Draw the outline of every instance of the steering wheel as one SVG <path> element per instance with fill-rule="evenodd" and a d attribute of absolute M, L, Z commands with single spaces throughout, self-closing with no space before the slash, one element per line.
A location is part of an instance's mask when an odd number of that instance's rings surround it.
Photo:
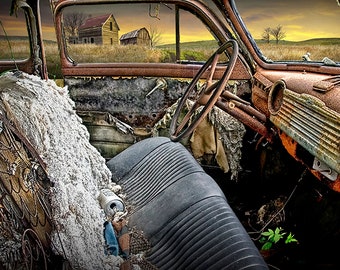
<path fill-rule="evenodd" d="M 170 139 L 173 141 L 178 141 L 192 133 L 199 124 L 207 115 L 213 107 L 223 91 L 230 77 L 232 71 L 235 65 L 238 53 L 238 43 L 234 40 L 229 40 L 219 47 L 200 69 L 188 86 L 184 94 L 181 98 L 179 102 L 170 124 Z M 214 83 L 212 82 L 215 72 L 219 57 L 232 46 L 232 50 L 228 65 L 222 77 Z M 197 83 L 206 71 L 208 72 L 206 81 L 201 88 L 197 92 L 196 87 Z M 193 105 L 186 114 L 182 117 L 188 99 L 193 100 Z M 200 106 L 204 106 L 199 113 L 195 113 Z"/>

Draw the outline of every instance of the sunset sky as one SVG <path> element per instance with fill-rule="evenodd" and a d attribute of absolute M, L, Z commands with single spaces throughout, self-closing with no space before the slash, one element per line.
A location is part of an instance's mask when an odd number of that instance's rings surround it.
<path fill-rule="evenodd" d="M 282 1 L 272 0 L 235 0 L 241 15 L 252 35 L 255 39 L 260 39 L 265 27 L 275 27 L 281 24 L 286 34 L 285 40 L 298 41 L 312 38 L 335 37 L 340 37 L 340 27 L 338 26 L 340 21 L 340 7 L 336 0 L 286 0 Z M 164 14 L 168 12 L 174 12 L 163 6 L 160 12 L 161 20 L 149 18 L 147 22 L 145 14 L 136 14 L 133 20 L 125 20 L 123 10 L 113 12 L 121 30 L 120 35 L 132 30 L 128 22 L 138 23 L 139 15 L 144 15 L 140 23 L 147 27 L 155 23 L 161 32 L 164 39 L 166 42 L 168 26 L 174 22 L 166 20 Z M 18 19 L 14 16 L 9 16 L 9 9 L 11 0 L 0 0 L 0 18 L 2 26 L 0 24 L 0 35 L 4 35 L 3 26 L 8 35 L 25 35 L 26 30 L 23 23 L 20 24 Z M 43 35 L 44 39 L 55 40 L 54 30 L 49 3 L 49 0 L 41 0 L 40 7 L 42 15 Z M 211 39 L 195 28 L 197 24 L 192 22 L 192 19 L 189 19 L 187 30 L 182 32 L 182 41 L 190 41 L 198 38 L 203 39 Z M 272 7 L 269 10 L 266 3 L 270 2 Z M 186 18 L 182 18 L 182 22 L 185 23 Z M 294 6 L 289 10 L 286 8 L 290 6 Z M 266 13 L 264 13 L 264 6 L 266 6 Z"/>
<path fill-rule="evenodd" d="M 278 25 L 282 25 L 286 34 L 286 40 L 297 41 L 313 38 L 336 37 L 340 37 L 340 29 L 339 25 L 340 21 L 340 7 L 336 0 L 287 0 L 281 1 L 271 0 L 271 1 L 254 0 L 252 1 L 236 1 L 239 10 L 247 27 L 255 38 L 260 38 L 264 28 L 266 27 L 274 27 Z M 262 10 L 266 2 L 273 3 L 270 9 L 266 8 L 268 12 L 264 13 Z M 287 7 L 294 7 L 289 9 L 287 12 Z"/>

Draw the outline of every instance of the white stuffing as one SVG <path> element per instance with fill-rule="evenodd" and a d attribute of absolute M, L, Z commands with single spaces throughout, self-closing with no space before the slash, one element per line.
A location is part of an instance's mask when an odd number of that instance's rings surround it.
<path fill-rule="evenodd" d="M 46 165 L 49 179 L 53 182 L 51 201 L 53 219 L 58 229 L 52 232 L 52 243 L 56 251 L 67 258 L 73 269 L 119 269 L 122 258 L 104 254 L 104 244 L 103 225 L 105 217 L 97 199 L 101 189 L 111 184 L 111 173 L 105 164 L 105 160 L 89 142 L 89 133 L 74 110 L 74 103 L 69 97 L 67 88 L 58 87 L 53 80 L 44 81 L 35 76 L 23 73 L 19 75 L 8 72 L 0 76 L 5 80 L 13 81 L 20 86 L 10 91 L 0 91 L 0 98 L 9 105 L 11 115 L 16 119 L 16 123 L 33 146 Z"/>

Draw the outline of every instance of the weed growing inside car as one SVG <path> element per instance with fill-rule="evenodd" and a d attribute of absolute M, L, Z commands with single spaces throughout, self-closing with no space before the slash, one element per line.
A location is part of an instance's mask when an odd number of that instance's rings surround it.
<path fill-rule="evenodd" d="M 288 235 L 287 234 L 282 227 L 276 227 L 275 230 L 269 229 L 266 231 L 261 233 L 262 237 L 259 240 L 259 242 L 264 245 L 262 245 L 261 250 L 269 250 L 274 247 L 274 245 L 279 243 L 281 239 L 284 239 L 284 244 L 295 243 L 299 242 L 297 240 L 291 232 Z M 287 236 L 285 237 L 286 234 Z"/>

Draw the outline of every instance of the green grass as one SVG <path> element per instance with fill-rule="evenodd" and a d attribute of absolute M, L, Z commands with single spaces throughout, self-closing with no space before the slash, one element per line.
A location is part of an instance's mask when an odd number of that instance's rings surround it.
<path fill-rule="evenodd" d="M 300 41 L 293 41 L 281 40 L 280 39 L 279 44 L 284 45 L 340 45 L 340 38 L 314 38 L 316 39 L 311 39 Z M 256 39 L 257 40 L 255 40 L 258 45 L 265 44 L 267 43 L 265 41 Z M 270 44 L 275 44 L 275 41 L 271 39 Z"/>
<path fill-rule="evenodd" d="M 182 42 L 181 45 L 181 49 L 185 50 L 189 49 L 193 50 L 198 49 L 217 49 L 218 47 L 217 42 L 214 40 L 209 40 L 207 41 L 189 42 Z M 175 50 L 176 46 L 175 44 L 165 44 L 167 45 L 163 45 L 157 46 L 157 48 L 164 49 L 168 49 Z"/>

